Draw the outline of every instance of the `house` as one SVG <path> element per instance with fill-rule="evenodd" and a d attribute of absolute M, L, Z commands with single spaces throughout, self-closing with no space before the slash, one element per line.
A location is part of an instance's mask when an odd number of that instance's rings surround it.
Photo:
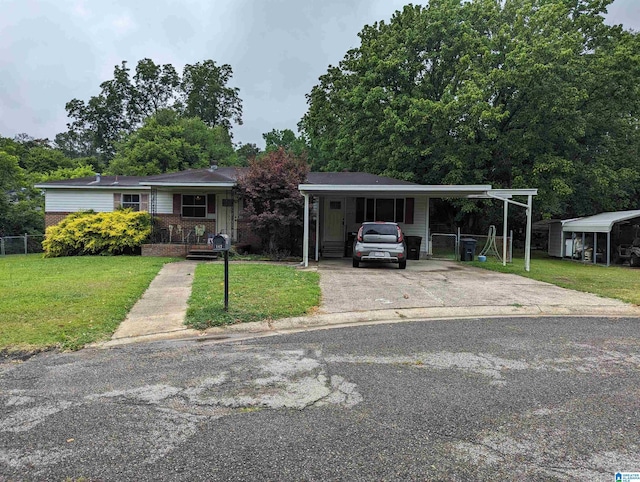
<path fill-rule="evenodd" d="M 244 242 L 250 230 L 243 226 L 239 217 L 243 204 L 233 191 L 242 168 L 212 166 L 207 169 L 190 170 L 148 177 L 114 176 L 102 176 L 51 182 L 35 186 L 45 191 L 45 226 L 58 223 L 70 213 L 82 210 L 109 211 L 122 207 L 149 211 L 154 220 L 154 238 L 147 254 L 183 254 L 185 245 L 204 243 L 211 233 L 227 233 L 234 242 Z M 373 220 L 398 222 L 407 236 L 420 237 L 420 256 L 431 255 L 429 222 L 431 198 L 452 198 L 495 199 L 504 202 L 504 230 L 509 204 L 527 208 L 529 224 L 527 248 L 530 243 L 532 197 L 537 194 L 537 189 L 520 189 L 510 190 L 494 189 L 489 185 L 423 185 L 366 173 L 342 172 L 311 172 L 299 189 L 305 200 L 304 221 L 303 263 L 307 265 L 312 248 L 313 258 L 345 256 L 348 245 L 361 222 Z M 526 196 L 527 204 L 512 200 L 513 196 Z"/>

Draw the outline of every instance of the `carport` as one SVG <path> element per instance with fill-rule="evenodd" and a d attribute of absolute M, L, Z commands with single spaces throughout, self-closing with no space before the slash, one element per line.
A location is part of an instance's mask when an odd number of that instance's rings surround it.
<path fill-rule="evenodd" d="M 630 211 L 608 212 L 602 213 L 592 216 L 568 220 L 562 222 L 561 250 L 561 258 L 567 256 L 566 249 L 567 233 L 570 233 L 572 252 L 576 239 L 580 240 L 583 248 L 581 257 L 584 262 L 585 258 L 585 236 L 587 233 L 592 235 L 593 242 L 592 251 L 592 262 L 597 264 L 598 252 L 598 234 L 604 234 L 606 237 L 606 256 L 605 258 L 606 266 L 609 266 L 611 261 L 611 232 L 614 225 L 630 221 L 636 219 L 640 224 L 640 210 L 628 210 Z M 576 233 L 582 234 L 577 238 Z"/>
<path fill-rule="evenodd" d="M 532 199 L 537 193 L 537 189 L 494 189 L 489 185 L 421 185 L 408 183 L 402 184 L 325 184 L 309 182 L 297 186 L 304 198 L 304 216 L 303 265 L 308 267 L 309 257 L 311 205 L 321 206 L 325 198 L 329 199 L 333 196 L 369 197 L 373 199 L 384 199 L 409 198 L 422 201 L 415 203 L 415 217 L 420 220 L 418 225 L 426 240 L 429 240 L 430 230 L 430 199 L 435 198 L 495 199 L 504 203 L 503 217 L 503 239 L 507 240 L 508 226 L 508 208 L 510 204 L 525 208 L 527 217 L 525 245 L 525 270 L 529 271 L 530 267 Z M 323 213 L 315 216 L 315 260 L 319 261 L 320 218 L 327 213 Z M 506 264 L 507 245 L 505 240 L 503 244 L 503 264 Z M 515 201 L 512 197 L 526 197 L 526 203 Z M 431 255 L 431 248 L 427 241 L 426 250 L 427 255 Z M 343 218 L 343 236 L 346 236 L 346 224 Z"/>

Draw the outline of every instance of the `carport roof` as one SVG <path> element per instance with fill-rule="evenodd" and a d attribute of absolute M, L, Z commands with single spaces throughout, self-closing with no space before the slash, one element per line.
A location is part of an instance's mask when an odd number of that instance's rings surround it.
<path fill-rule="evenodd" d="M 575 219 L 563 222 L 563 231 L 568 232 L 605 233 L 610 232 L 614 224 L 620 222 L 636 218 L 640 218 L 640 210 L 630 210 L 628 211 L 608 212 L 602 213 L 592 216 Z"/>
<path fill-rule="evenodd" d="M 537 195 L 537 189 L 492 189 L 491 185 L 422 185 L 410 183 L 400 184 L 389 184 L 385 183 L 375 184 L 354 183 L 348 184 L 319 184 L 307 183 L 298 185 L 299 191 L 304 194 L 327 195 L 349 194 L 363 196 L 368 195 L 419 196 L 447 198 L 474 198 L 478 199 L 495 198 L 504 199 L 519 195 Z"/>

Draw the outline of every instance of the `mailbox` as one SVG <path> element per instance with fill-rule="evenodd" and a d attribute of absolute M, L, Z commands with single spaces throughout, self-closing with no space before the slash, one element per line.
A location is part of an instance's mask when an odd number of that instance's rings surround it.
<path fill-rule="evenodd" d="M 218 234 L 213 237 L 212 246 L 212 251 L 228 251 L 231 247 L 231 240 L 229 235 L 224 234 Z"/>

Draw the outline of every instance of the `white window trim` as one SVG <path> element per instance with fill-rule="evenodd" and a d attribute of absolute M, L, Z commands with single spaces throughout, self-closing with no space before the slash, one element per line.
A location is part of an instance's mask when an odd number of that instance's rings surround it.
<path fill-rule="evenodd" d="M 120 204 L 123 209 L 133 208 L 135 212 L 136 211 L 141 211 L 142 197 L 140 193 L 121 193 L 121 197 Z M 137 202 L 133 201 L 125 202 L 125 196 L 137 196 L 138 198 Z"/>

